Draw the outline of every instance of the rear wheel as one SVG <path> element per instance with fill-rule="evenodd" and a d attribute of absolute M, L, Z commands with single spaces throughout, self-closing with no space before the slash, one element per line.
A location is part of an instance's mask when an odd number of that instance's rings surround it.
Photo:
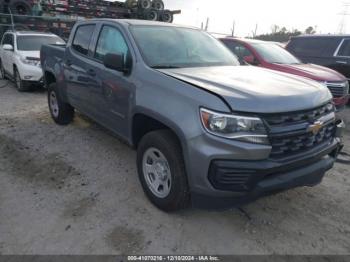
<path fill-rule="evenodd" d="M 189 206 L 190 201 L 189 186 L 188 188 L 187 178 L 181 147 L 176 137 L 171 131 L 165 130 L 161 130 L 148 133 L 142 139 L 139 145 L 137 155 L 137 164 L 139 177 L 145 193 L 152 203 L 160 209 L 168 212 L 183 209 Z"/>
<path fill-rule="evenodd" d="M 21 78 L 17 68 L 15 66 L 14 71 L 14 77 L 13 75 L 14 79 L 15 85 L 18 91 L 21 92 L 25 92 L 29 90 L 30 88 L 30 86 L 24 82 Z"/>
<path fill-rule="evenodd" d="M 60 125 L 67 125 L 73 121 L 74 117 L 74 108 L 69 104 L 64 102 L 60 97 L 59 93 L 57 89 L 57 85 L 54 83 L 49 85 L 48 92 L 48 103 L 51 116 L 56 123 Z"/>

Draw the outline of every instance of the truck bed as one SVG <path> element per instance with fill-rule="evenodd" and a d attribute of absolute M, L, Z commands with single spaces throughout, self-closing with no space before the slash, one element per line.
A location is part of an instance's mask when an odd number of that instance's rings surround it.
<path fill-rule="evenodd" d="M 61 64 L 64 58 L 65 51 L 66 45 L 58 45 L 55 44 L 51 45 L 44 45 L 42 46 L 40 55 L 42 67 L 45 68 L 49 69 L 51 72 L 55 72 L 55 65 L 60 64 Z"/>

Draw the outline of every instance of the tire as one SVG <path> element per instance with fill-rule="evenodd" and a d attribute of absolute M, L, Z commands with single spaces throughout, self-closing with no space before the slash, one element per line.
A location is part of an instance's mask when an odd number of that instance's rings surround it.
<path fill-rule="evenodd" d="M 138 0 L 138 4 L 139 8 L 143 10 L 147 10 L 151 8 L 152 6 L 152 4 L 150 0 Z"/>
<path fill-rule="evenodd" d="M 32 11 L 32 10 L 31 6 L 26 2 L 28 1 L 20 0 L 11 0 L 9 8 L 10 8 L 12 13 L 14 14 L 25 15 L 30 15 Z"/>
<path fill-rule="evenodd" d="M 151 10 L 146 10 L 143 15 L 144 19 L 146 20 L 153 21 L 157 21 L 159 17 L 159 15 L 157 11 L 153 9 L 149 9 Z"/>
<path fill-rule="evenodd" d="M 48 104 L 51 116 L 55 122 L 59 125 L 67 125 L 71 123 L 73 121 L 74 117 L 74 108 L 69 104 L 64 102 L 61 98 L 56 83 L 53 83 L 49 85 L 48 90 Z"/>
<path fill-rule="evenodd" d="M 17 68 L 15 66 L 14 68 L 14 73 L 13 77 L 15 85 L 15 86 L 19 92 L 25 92 L 30 90 L 30 88 L 29 84 L 25 83 L 21 78 Z"/>
<path fill-rule="evenodd" d="M 160 11 L 164 10 L 164 2 L 161 0 L 153 0 L 152 3 L 152 8 L 156 10 Z"/>
<path fill-rule="evenodd" d="M 0 61 L 0 68 L 1 76 L 3 80 L 7 79 L 6 75 L 2 61 Z"/>
<path fill-rule="evenodd" d="M 172 15 L 171 11 L 167 10 L 165 10 L 161 13 L 160 17 L 160 21 L 168 23 L 172 23 L 173 21 L 173 13 Z"/>
<path fill-rule="evenodd" d="M 161 130 L 148 133 L 142 138 L 137 150 L 137 165 L 139 178 L 144 191 L 146 195 L 153 204 L 160 209 L 166 212 L 170 212 L 180 210 L 188 207 L 190 203 L 190 195 L 181 147 L 175 135 L 170 130 Z M 157 181 L 161 181 L 161 183 L 157 188 Z"/>

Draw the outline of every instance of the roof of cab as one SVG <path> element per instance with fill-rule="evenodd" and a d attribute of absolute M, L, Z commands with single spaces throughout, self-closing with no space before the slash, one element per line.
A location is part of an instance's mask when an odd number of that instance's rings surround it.
<path fill-rule="evenodd" d="M 116 22 L 120 24 L 127 25 L 131 25 L 150 26 L 164 26 L 175 27 L 190 28 L 200 30 L 199 28 L 183 25 L 181 25 L 170 23 L 155 21 L 144 20 L 136 19 L 113 19 L 103 18 L 101 19 L 93 19 L 83 20 L 79 22 L 82 23 L 82 24 L 90 22 L 99 22 L 103 21 L 108 22 Z"/>
<path fill-rule="evenodd" d="M 259 40 L 255 39 L 243 38 L 234 37 L 228 36 L 229 37 L 218 38 L 221 40 L 226 40 L 224 39 L 230 40 L 234 40 L 242 42 L 253 43 L 273 43 L 275 42 L 267 41 Z"/>
<path fill-rule="evenodd" d="M 52 36 L 56 36 L 56 35 L 50 32 L 46 32 L 32 31 L 19 31 L 15 30 L 15 31 L 10 30 L 6 32 L 8 32 L 13 33 L 17 35 L 37 35 Z"/>
<path fill-rule="evenodd" d="M 348 34 L 340 35 L 342 34 L 315 34 L 311 35 L 302 35 L 290 37 L 293 38 L 350 38 L 350 35 Z"/>

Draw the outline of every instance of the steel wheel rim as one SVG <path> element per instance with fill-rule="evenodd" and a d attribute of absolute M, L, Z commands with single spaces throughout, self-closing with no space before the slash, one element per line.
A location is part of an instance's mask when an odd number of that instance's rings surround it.
<path fill-rule="evenodd" d="M 171 172 L 168 161 L 161 151 L 155 148 L 149 148 L 144 154 L 142 163 L 143 173 L 146 183 L 148 187 L 154 195 L 160 198 L 166 198 L 170 194 L 172 183 Z"/>
<path fill-rule="evenodd" d="M 59 110 L 58 103 L 56 95 L 54 91 L 53 90 L 50 94 L 50 107 L 52 115 L 56 118 L 57 118 L 59 114 Z"/>

